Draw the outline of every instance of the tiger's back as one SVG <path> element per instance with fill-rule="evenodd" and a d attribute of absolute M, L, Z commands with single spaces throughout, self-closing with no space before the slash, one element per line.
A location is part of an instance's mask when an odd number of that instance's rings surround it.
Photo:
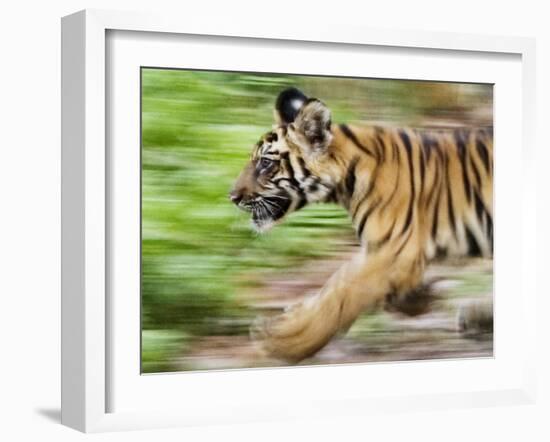
<path fill-rule="evenodd" d="M 334 139 L 329 151 L 337 163 L 347 167 L 342 174 L 343 178 L 334 197 L 348 209 L 358 234 L 368 252 L 378 250 L 391 243 L 398 247 L 394 252 L 398 254 L 410 242 L 422 248 L 427 260 L 440 256 L 492 256 L 493 237 L 492 178 L 493 167 L 492 130 L 485 128 L 465 128 L 446 130 L 402 129 L 373 126 L 353 126 L 341 125 L 333 129 Z"/>
<path fill-rule="evenodd" d="M 470 128 L 431 130 L 369 126 L 333 125 L 329 108 L 321 100 L 306 97 L 301 91 L 291 88 L 278 95 L 275 108 L 276 126 L 260 139 L 230 193 L 230 198 L 238 207 L 251 213 L 253 227 L 264 232 L 290 214 L 312 203 L 335 202 L 347 209 L 361 243 L 357 253 L 329 279 L 318 294 L 274 317 L 261 318 L 252 326 L 252 335 L 269 355 L 295 363 L 314 354 L 336 334 L 347 330 L 362 312 L 390 297 L 402 298 L 415 291 L 422 285 L 424 270 L 429 260 L 442 255 L 456 256 L 473 255 L 491 257 L 493 245 L 493 140 L 491 128 Z"/>

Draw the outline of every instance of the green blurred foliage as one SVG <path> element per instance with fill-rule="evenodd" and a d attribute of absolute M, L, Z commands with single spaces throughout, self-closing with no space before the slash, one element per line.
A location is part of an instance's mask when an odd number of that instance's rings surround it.
<path fill-rule="evenodd" d="M 142 359 L 144 372 L 170 371 L 170 359 L 184 352 L 187 344 L 200 336 L 222 334 L 246 334 L 253 313 L 238 295 L 245 288 L 261 284 L 262 275 L 292 268 L 309 259 L 330 256 L 345 243 L 353 242 L 353 234 L 346 212 L 333 205 L 308 207 L 293 215 L 267 235 L 259 236 L 250 229 L 248 216 L 234 207 L 227 198 L 230 188 L 249 156 L 252 146 L 273 125 L 272 108 L 277 94 L 287 86 L 297 86 L 307 94 L 322 99 L 332 109 L 334 122 L 381 121 L 392 124 L 425 125 L 492 124 L 492 90 L 491 86 L 409 81 L 350 79 L 301 76 L 193 71 L 143 68 L 142 74 Z"/>

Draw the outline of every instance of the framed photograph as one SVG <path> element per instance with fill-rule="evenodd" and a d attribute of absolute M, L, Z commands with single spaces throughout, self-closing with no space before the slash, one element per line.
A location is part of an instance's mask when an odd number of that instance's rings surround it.
<path fill-rule="evenodd" d="M 536 310 L 533 155 L 534 42 L 530 39 L 344 28 L 238 26 L 196 20 L 102 11 L 84 11 L 64 18 L 62 24 L 62 310 L 62 423 L 85 432 L 327 416 L 364 415 L 372 412 L 531 403 L 535 393 L 532 340 Z"/>

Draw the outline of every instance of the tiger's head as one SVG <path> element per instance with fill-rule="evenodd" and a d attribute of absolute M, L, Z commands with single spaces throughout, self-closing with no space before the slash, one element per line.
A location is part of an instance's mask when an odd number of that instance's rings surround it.
<path fill-rule="evenodd" d="M 334 188 L 334 183 L 328 167 L 328 150 L 333 138 L 331 131 L 331 112 L 320 100 L 306 97 L 302 92 L 295 88 L 289 88 L 280 93 L 276 101 L 274 114 L 275 122 L 273 129 L 262 136 L 253 149 L 250 160 L 243 169 L 229 195 L 231 201 L 241 209 L 251 213 L 253 227 L 260 232 L 266 231 L 288 214 L 314 202 L 327 201 L 330 197 Z"/>

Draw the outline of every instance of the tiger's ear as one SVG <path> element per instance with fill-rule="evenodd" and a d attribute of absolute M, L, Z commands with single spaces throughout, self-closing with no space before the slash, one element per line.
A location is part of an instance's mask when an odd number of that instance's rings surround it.
<path fill-rule="evenodd" d="M 307 99 L 307 98 L 299 89 L 292 87 L 287 89 L 286 89 L 280 93 L 276 101 L 275 108 L 275 118 L 278 124 L 282 125 L 286 125 L 293 123 L 300 110 L 303 106 Z"/>
<path fill-rule="evenodd" d="M 317 152 L 325 150 L 329 146 L 332 141 L 331 124 L 331 113 L 327 106 L 319 100 L 315 99 L 308 99 L 300 110 L 294 122 L 294 127 L 308 142 L 312 151 Z"/>

